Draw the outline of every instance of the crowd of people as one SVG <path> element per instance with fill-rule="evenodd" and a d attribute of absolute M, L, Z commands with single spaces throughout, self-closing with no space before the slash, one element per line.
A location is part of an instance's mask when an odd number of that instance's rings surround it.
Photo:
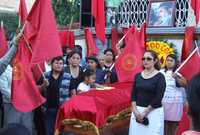
<path fill-rule="evenodd" d="M 40 93 L 46 98 L 45 104 L 30 112 L 24 113 L 17 111 L 12 104 L 11 99 L 12 67 L 12 63 L 11 61 L 17 50 L 19 39 L 20 41 L 21 34 L 19 33 L 11 44 L 12 44 L 10 49 L 5 56 L 0 59 L 0 90 L 2 99 L 1 108 L 1 113 L 2 129 L 0 129 L 0 134 L 10 135 L 8 132 L 12 131 L 12 127 L 14 131 L 18 127 L 24 130 L 24 135 L 53 135 L 56 116 L 59 108 L 64 102 L 68 101 L 71 97 L 81 93 L 90 91 L 93 87 L 102 87 L 108 84 L 118 82 L 118 78 L 114 64 L 116 56 L 115 52 L 111 48 L 106 49 L 103 53 L 96 56 L 90 56 L 86 58 L 82 58 L 82 46 L 76 45 L 74 49 L 67 47 L 63 49 L 63 56 L 56 57 L 43 63 L 45 72 L 38 77 L 35 71 L 35 66 L 32 71 Z M 179 63 L 177 57 L 174 55 L 169 55 L 166 60 L 166 65 L 162 70 L 156 53 L 152 51 L 146 51 L 143 56 L 142 61 L 143 71 L 137 74 L 134 78 L 131 96 L 132 113 L 130 121 L 129 135 L 175 135 L 178 124 L 181 119 L 183 112 L 183 108 L 187 101 L 189 108 L 189 114 L 192 119 L 192 126 L 194 131 L 185 132 L 184 135 L 191 135 L 200 134 L 200 74 L 196 75 L 189 83 L 182 75 L 173 74 Z"/>

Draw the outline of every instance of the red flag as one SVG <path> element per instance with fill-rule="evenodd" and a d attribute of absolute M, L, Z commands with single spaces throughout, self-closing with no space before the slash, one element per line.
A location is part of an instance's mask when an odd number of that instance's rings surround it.
<path fill-rule="evenodd" d="M 33 31 L 30 33 L 28 33 L 28 39 L 31 45 L 33 51 L 32 55 L 32 59 L 31 62 L 34 63 L 38 63 L 57 56 L 61 56 L 62 54 L 62 50 L 61 48 L 59 36 L 57 31 L 56 24 L 50 0 L 36 0 L 27 18 L 28 23 L 30 27 L 29 26 L 29 31 Z"/>
<path fill-rule="evenodd" d="M 194 11 L 196 22 L 197 25 L 199 21 L 200 11 L 200 0 L 191 0 L 191 5 Z"/>
<path fill-rule="evenodd" d="M 137 31 L 135 27 L 130 28 L 126 36 L 125 41 L 126 45 L 124 49 L 117 59 L 115 63 L 115 66 L 117 74 L 119 76 L 119 82 L 124 82 L 133 81 L 133 78 L 135 74 L 142 70 L 141 62 L 142 56 L 143 58 L 145 39 L 145 25 L 143 25 L 140 31 Z"/>
<path fill-rule="evenodd" d="M 190 51 L 192 47 L 193 38 L 194 32 L 194 27 L 192 26 L 190 27 L 186 27 L 185 31 L 185 35 L 183 43 L 182 51 L 182 55 L 181 60 L 184 61 L 189 55 Z"/>
<path fill-rule="evenodd" d="M 183 112 L 183 114 L 178 126 L 178 128 L 176 132 L 176 135 L 182 135 L 183 132 L 187 130 L 189 130 L 190 126 L 190 121 L 187 114 L 188 111 L 186 107 L 184 107 Z"/>
<path fill-rule="evenodd" d="M 74 48 L 75 46 L 75 39 L 74 32 L 72 31 L 59 31 L 59 35 L 62 47 L 69 46 L 70 48 Z"/>
<path fill-rule="evenodd" d="M 117 46 L 116 46 L 118 42 L 118 33 L 117 29 L 113 27 L 112 30 L 111 34 L 112 32 L 111 39 L 111 47 L 112 49 L 116 54 L 117 50 Z"/>
<path fill-rule="evenodd" d="M 92 0 L 92 14 L 95 20 L 95 25 L 96 35 L 104 44 L 106 39 L 105 32 L 105 14 L 104 10 L 105 12 L 104 0 Z"/>
<path fill-rule="evenodd" d="M 27 11 L 25 0 L 20 0 L 19 9 L 18 13 L 19 15 L 20 21 L 24 23 L 28 14 Z"/>
<path fill-rule="evenodd" d="M 0 30 L 0 58 L 5 55 L 6 51 L 7 53 L 8 47 L 7 40 L 6 39 L 4 30 L 3 25 L 1 25 Z"/>
<path fill-rule="evenodd" d="M 98 50 L 96 46 L 96 44 L 93 38 L 92 33 L 89 28 L 85 28 L 85 38 L 87 46 L 87 56 L 96 55 L 98 54 Z"/>
<path fill-rule="evenodd" d="M 180 66 L 175 72 L 178 72 L 182 74 L 187 80 L 191 80 L 192 77 L 196 74 L 200 72 L 200 57 L 198 51 L 198 47 L 196 47 L 193 51 L 188 57 Z"/>
<path fill-rule="evenodd" d="M 40 78 L 43 72 L 44 74 L 45 70 L 45 64 L 46 63 L 42 62 L 41 63 L 33 65 L 32 66 L 31 68 L 34 80 L 37 82 Z"/>
<path fill-rule="evenodd" d="M 18 50 L 16 55 L 13 61 L 13 67 L 12 94 L 12 103 L 17 110 L 21 112 L 29 112 L 36 108 L 45 102 L 45 99 L 41 96 L 38 88 L 36 85 L 32 75 L 31 68 L 30 59 L 31 61 L 31 54 L 27 47 L 26 47 L 24 42 L 22 39 L 19 46 L 18 45 Z"/>

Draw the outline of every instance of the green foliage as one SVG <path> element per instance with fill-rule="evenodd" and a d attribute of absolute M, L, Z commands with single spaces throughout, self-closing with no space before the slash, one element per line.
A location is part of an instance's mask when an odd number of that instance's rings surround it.
<path fill-rule="evenodd" d="M 0 21 L 3 21 L 4 25 L 4 28 L 6 32 L 6 33 L 7 38 L 9 34 L 14 33 L 15 33 L 16 29 L 18 26 L 18 17 L 16 13 L 0 13 Z"/>
<path fill-rule="evenodd" d="M 52 0 L 52 3 L 55 14 L 56 20 L 58 25 L 62 27 L 62 26 L 66 26 L 69 25 L 72 17 L 73 15 L 73 22 L 78 22 L 79 20 L 80 8 L 80 4 L 79 0 L 71 0 L 71 2 L 68 0 Z"/>

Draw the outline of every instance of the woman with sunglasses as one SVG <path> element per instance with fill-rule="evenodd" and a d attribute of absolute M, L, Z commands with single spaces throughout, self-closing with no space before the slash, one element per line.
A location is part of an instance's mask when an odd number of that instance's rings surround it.
<path fill-rule="evenodd" d="M 164 110 L 164 115 L 165 125 L 164 127 L 165 135 L 174 135 L 176 134 L 176 130 L 178 126 L 178 124 L 181 119 L 183 112 L 184 103 L 185 99 L 185 91 L 184 87 L 188 84 L 187 83 L 186 79 L 182 76 L 175 75 L 174 72 L 176 69 L 178 65 L 178 61 L 175 55 L 173 54 L 169 54 L 166 59 L 166 63 L 164 69 L 161 70 L 161 72 L 165 77 L 166 83 L 166 87 L 163 99 L 162 98 L 162 102 Z"/>
<path fill-rule="evenodd" d="M 164 131 L 164 113 L 161 102 L 163 97 L 166 85 L 165 80 L 163 74 L 159 72 L 160 68 L 160 66 L 158 58 L 156 53 L 152 51 L 146 51 L 143 56 L 142 61 L 143 71 L 135 75 L 133 86 L 131 99 L 132 101 L 132 114 L 131 118 L 129 131 L 129 135 L 163 135 Z"/>

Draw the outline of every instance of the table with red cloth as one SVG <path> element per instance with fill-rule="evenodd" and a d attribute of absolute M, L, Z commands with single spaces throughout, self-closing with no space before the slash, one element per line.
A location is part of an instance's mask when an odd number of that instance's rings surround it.
<path fill-rule="evenodd" d="M 64 103 L 60 108 L 58 112 L 56 123 L 55 128 L 56 126 L 56 132 L 57 132 L 62 129 L 61 128 L 61 122 L 66 119 L 76 119 L 86 121 L 88 121 L 92 123 L 98 128 L 99 128 L 105 124 L 108 117 L 116 114 L 125 109 L 130 107 L 131 103 L 131 92 L 132 84 L 131 82 L 129 83 L 117 83 L 113 85 L 112 84 L 112 89 L 108 90 L 101 90 L 93 89 L 88 92 L 84 93 L 74 96 L 69 100 Z"/>

